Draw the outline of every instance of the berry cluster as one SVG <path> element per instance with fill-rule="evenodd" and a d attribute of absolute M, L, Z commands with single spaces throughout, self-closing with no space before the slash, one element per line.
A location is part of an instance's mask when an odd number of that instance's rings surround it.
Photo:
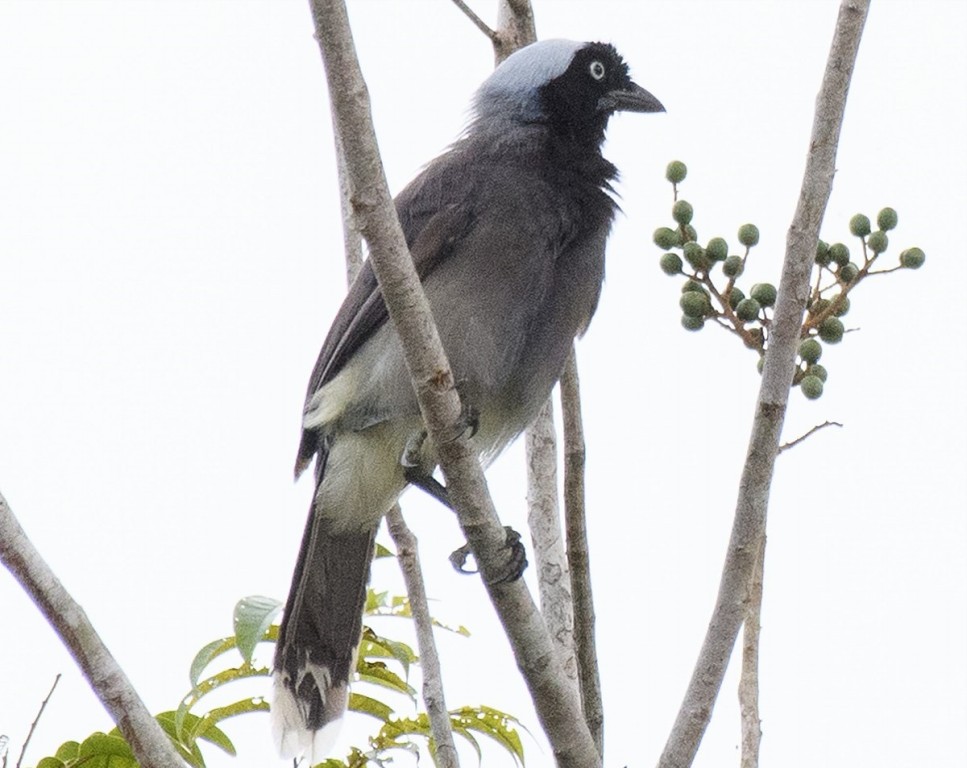
<path fill-rule="evenodd" d="M 772 323 L 771 312 L 777 298 L 777 289 L 772 283 L 755 283 L 746 293 L 736 284 L 743 273 L 751 250 L 759 241 L 759 230 L 754 224 L 744 224 L 738 229 L 737 238 L 744 251 L 739 255 L 730 255 L 727 240 L 714 236 L 702 247 L 692 222 L 694 210 L 690 203 L 678 197 L 678 185 L 686 178 L 687 168 L 680 160 L 667 165 L 666 178 L 673 184 L 674 200 L 672 215 L 676 226 L 655 229 L 653 242 L 665 252 L 659 263 L 662 271 L 671 276 L 686 277 L 679 300 L 682 327 L 696 332 L 711 321 L 739 336 L 747 347 L 758 352 L 760 373 Z M 847 331 L 841 319 L 850 309 L 849 294 L 867 277 L 904 268 L 917 269 L 924 263 L 925 255 L 920 248 L 910 248 L 901 252 L 898 266 L 877 270 L 872 269 L 889 245 L 888 232 L 896 227 L 898 219 L 895 209 L 883 208 L 877 216 L 877 230 L 873 231 L 869 217 L 859 213 L 850 220 L 850 232 L 861 241 L 862 263 L 852 262 L 849 248 L 843 243 L 828 244 L 820 240 L 817 247 L 815 277 L 802 327 L 797 366 L 793 382 L 809 400 L 820 397 L 827 377 L 826 368 L 818 363 L 825 344 L 839 343 Z"/>

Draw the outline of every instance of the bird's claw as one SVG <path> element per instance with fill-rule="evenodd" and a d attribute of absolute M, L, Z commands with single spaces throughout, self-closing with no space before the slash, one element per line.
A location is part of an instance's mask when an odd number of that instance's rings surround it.
<path fill-rule="evenodd" d="M 457 420 L 454 424 L 448 435 L 444 436 L 443 442 L 450 443 L 469 432 L 468 438 L 472 438 L 477 434 L 479 427 L 479 411 L 473 406 L 461 400 L 461 412 Z"/>
<path fill-rule="evenodd" d="M 521 540 L 521 535 L 509 526 L 505 526 L 505 547 L 510 550 L 510 554 L 500 571 L 488 578 L 488 584 L 496 584 L 509 583 L 517 580 L 522 576 L 528 564 L 526 557 L 526 549 Z M 469 569 L 465 567 L 468 557 L 472 554 L 469 544 L 465 544 L 459 548 L 453 551 L 449 557 L 450 562 L 456 571 L 466 575 L 478 573 L 477 570 Z"/>

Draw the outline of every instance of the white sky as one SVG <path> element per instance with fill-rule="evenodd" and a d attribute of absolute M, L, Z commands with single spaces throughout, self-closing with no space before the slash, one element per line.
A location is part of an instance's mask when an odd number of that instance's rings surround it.
<path fill-rule="evenodd" d="M 285 597 L 312 488 L 290 482 L 306 379 L 344 288 L 336 188 L 322 69 L 305 2 L 0 2 L 0 487 L 37 546 L 85 609 L 154 712 L 173 707 L 187 688 L 187 667 L 197 648 L 229 632 L 232 604 L 246 593 Z M 847 325 L 861 329 L 823 357 L 831 374 L 824 397 L 813 404 L 794 392 L 786 425 L 787 440 L 828 419 L 844 422 L 780 458 L 771 505 L 762 642 L 763 765 L 963 766 L 967 760 L 967 519 L 963 303 L 958 292 L 967 282 L 961 231 L 967 206 L 967 3 L 874 1 L 852 87 L 824 240 L 848 240 L 847 218 L 891 204 L 900 214 L 887 261 L 911 244 L 927 251 L 925 268 L 871 281 L 857 291 Z M 734 239 L 737 225 L 753 220 L 763 233 L 746 282 L 775 280 L 798 193 L 813 109 L 836 13 L 836 2 L 537 2 L 538 34 L 615 42 L 638 81 L 664 101 L 668 114 L 615 118 L 606 154 L 622 169 L 623 209 L 610 244 L 606 289 L 595 321 L 580 347 L 589 449 L 589 525 L 607 724 L 607 764 L 641 766 L 655 762 L 679 705 L 713 604 L 758 382 L 754 356 L 720 331 L 687 334 L 678 327 L 678 283 L 660 273 L 650 232 L 668 222 L 671 194 L 662 169 L 675 157 L 690 164 L 682 194 L 695 205 L 699 236 Z M 493 66 L 489 44 L 448 2 L 353 2 L 353 21 L 391 186 L 397 190 L 460 131 L 471 93 Z M 42 618 L 10 577 L 0 573 L 0 729 L 18 746 L 57 671 L 63 679 L 34 737 L 27 763 L 111 723 Z M 461 539 L 448 513 L 410 492 L 404 506 L 421 542 L 436 614 L 475 632 L 470 640 L 442 637 L 450 706 L 482 702 L 519 714 L 534 733 L 539 730 L 479 582 L 452 574 L 445 556 Z M 737 763 L 738 719 L 732 668 L 696 766 Z M 489 473 L 504 521 L 525 529 L 522 449 L 518 444 Z M 243 756 L 234 762 L 208 751 L 210 765 L 276 765 L 264 716 L 226 724 Z M 531 766 L 552 762 L 542 741 L 525 737 Z M 392 564 L 380 563 L 373 583 L 395 589 Z M 498 749 L 488 747 L 486 766 L 511 765 Z M 492 19 L 491 1 L 474 5 Z"/>

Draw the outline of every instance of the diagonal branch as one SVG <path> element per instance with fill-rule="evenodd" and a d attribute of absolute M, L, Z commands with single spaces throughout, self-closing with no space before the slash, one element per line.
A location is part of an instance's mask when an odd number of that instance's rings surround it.
<path fill-rule="evenodd" d="M 451 0 L 484 35 L 488 37 L 495 46 L 499 41 L 498 33 L 492 29 L 462 0 Z"/>
<path fill-rule="evenodd" d="M 459 768 L 458 754 L 454 743 L 450 718 L 446 703 L 442 682 L 442 676 L 419 556 L 417 538 L 407 525 L 398 504 L 387 514 L 387 525 L 391 536 L 397 548 L 397 559 L 405 582 L 416 632 L 422 676 L 422 694 L 430 722 L 431 732 L 435 744 L 434 765 L 438 768 Z"/>
<path fill-rule="evenodd" d="M 405 521 L 400 507 L 397 503 L 386 517 L 388 530 L 397 548 L 397 561 L 403 576 L 415 626 L 423 679 L 422 693 L 430 724 L 431 735 L 435 744 L 435 762 L 438 768 L 458 768 L 459 761 L 453 738 L 450 716 L 446 704 L 439 661 L 427 599 L 417 540 Z M 333 114 L 333 129 L 344 239 L 344 253 L 348 282 L 352 284 L 363 263 L 362 241 L 356 224 L 351 202 L 353 198 L 351 183 L 347 172 L 344 147 L 337 122 Z"/>
<path fill-rule="evenodd" d="M 356 57 L 344 4 L 341 0 L 310 0 L 313 18 L 325 67 L 332 105 L 344 144 L 346 164 L 354 195 L 352 202 L 359 229 L 370 246 L 371 259 L 392 323 L 398 333 L 429 436 L 436 448 L 450 496 L 493 603 L 499 615 L 559 765 L 590 768 L 601 764 L 582 717 L 578 698 L 567 683 L 543 621 L 523 580 L 494 585 L 494 576 L 500 573 L 509 555 L 505 546 L 505 533 L 493 507 L 480 464 L 463 434 L 455 436 L 461 416 L 460 403 L 429 307 L 408 252 L 384 176 L 373 133 L 368 94 Z"/>
<path fill-rule="evenodd" d="M 158 723 L 145 706 L 130 682 L 100 638 L 80 605 L 76 603 L 27 537 L 4 499 L 0 494 L 0 561 L 13 575 L 36 604 L 74 658 L 93 690 L 113 719 L 141 765 L 153 768 L 183 768 L 183 763 Z"/>
<path fill-rule="evenodd" d="M 797 208 L 789 232 L 779 292 L 746 461 L 739 488 L 734 524 L 713 615 L 689 686 L 658 766 L 662 768 L 682 768 L 691 765 L 706 728 L 745 613 L 752 576 L 764 537 L 769 493 L 786 408 L 820 226 L 831 193 L 836 154 L 850 82 L 869 5 L 868 0 L 842 0 L 815 113 L 806 166 Z"/>

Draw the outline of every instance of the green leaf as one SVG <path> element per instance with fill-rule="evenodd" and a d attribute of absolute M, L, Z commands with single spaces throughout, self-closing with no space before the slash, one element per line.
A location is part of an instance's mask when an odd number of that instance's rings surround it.
<path fill-rule="evenodd" d="M 521 725 L 515 718 L 499 710 L 485 706 L 478 707 L 467 707 L 450 711 L 453 730 L 465 738 L 469 738 L 469 731 L 475 731 L 487 736 L 498 743 L 511 753 L 519 764 L 524 765 L 524 753 L 522 743 L 515 727 Z"/>
<path fill-rule="evenodd" d="M 385 658 L 397 660 L 404 668 L 405 673 L 408 674 L 409 666 L 418 661 L 418 657 L 411 647 L 405 643 L 389 639 L 376 634 L 370 627 L 364 627 L 358 657 L 362 660 L 373 658 Z"/>
<path fill-rule="evenodd" d="M 78 752 L 78 757 L 115 756 L 134 760 L 134 756 L 129 745 L 123 738 L 99 732 L 95 732 L 80 744 Z"/>
<path fill-rule="evenodd" d="M 217 657 L 235 648 L 237 642 L 235 636 L 213 641 L 205 646 L 197 653 L 190 666 L 190 683 L 193 689 L 197 686 L 202 674 L 207 666 Z"/>
<path fill-rule="evenodd" d="M 205 763 L 199 747 L 193 739 L 180 737 L 176 725 L 175 719 L 176 713 L 172 711 L 167 711 L 156 716 L 156 720 L 171 740 L 173 745 L 183 759 L 194 768 L 205 768 Z M 198 717 L 193 715 L 189 715 L 186 724 L 191 725 Z"/>
<path fill-rule="evenodd" d="M 66 768 L 67 764 L 63 761 L 54 757 L 44 757 L 36 764 L 36 768 Z"/>
<path fill-rule="evenodd" d="M 62 744 L 56 751 L 55 756 L 58 760 L 66 763 L 78 758 L 80 754 L 80 744 L 76 741 L 69 741 Z"/>
<path fill-rule="evenodd" d="M 375 559 L 390 557 L 396 557 L 396 553 L 394 552 L 384 545 L 377 542 L 375 552 Z"/>
<path fill-rule="evenodd" d="M 175 733 L 177 738 L 183 738 L 189 712 L 205 695 L 229 683 L 254 677 L 266 677 L 271 674 L 267 667 L 254 667 L 244 662 L 241 666 L 227 669 L 215 674 L 197 684 L 183 699 L 175 713 L 174 718 Z"/>
<path fill-rule="evenodd" d="M 372 716 L 384 722 L 388 722 L 392 717 L 394 713 L 393 708 L 379 700 L 356 693 L 351 693 L 349 698 L 348 709 Z"/>
<path fill-rule="evenodd" d="M 416 698 L 416 690 L 383 663 L 375 663 L 363 659 L 357 665 L 357 673 L 360 680 L 372 684 L 381 686 L 408 696 L 415 702 Z"/>
<path fill-rule="evenodd" d="M 198 726 L 192 729 L 196 737 L 211 742 L 232 756 L 236 754 L 235 747 L 221 729 L 217 728 L 216 724 L 238 715 L 261 711 L 268 712 L 270 708 L 268 703 L 263 697 L 254 697 L 252 698 L 244 699 L 228 705 L 210 710 L 201 720 Z"/>
<path fill-rule="evenodd" d="M 273 598 L 255 595 L 243 598 L 236 604 L 233 617 L 235 635 L 237 646 L 245 662 L 250 663 L 256 647 L 259 642 L 266 638 L 267 631 L 273 620 L 282 611 L 282 604 Z"/>

